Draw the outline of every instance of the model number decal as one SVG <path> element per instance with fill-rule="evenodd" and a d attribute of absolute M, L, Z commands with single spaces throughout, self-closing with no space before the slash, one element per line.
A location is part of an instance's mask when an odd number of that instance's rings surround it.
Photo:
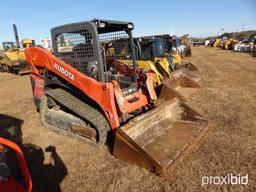
<path fill-rule="evenodd" d="M 55 69 L 70 79 L 74 81 L 74 75 L 70 72 L 58 64 L 56 62 L 54 66 L 55 68 Z"/>

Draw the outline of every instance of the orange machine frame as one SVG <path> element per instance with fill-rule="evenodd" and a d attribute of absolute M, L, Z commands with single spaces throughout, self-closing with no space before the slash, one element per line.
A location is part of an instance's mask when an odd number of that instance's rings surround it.
<path fill-rule="evenodd" d="M 107 119 L 112 129 L 114 129 L 120 126 L 119 120 L 120 112 L 129 113 L 146 105 L 150 103 L 148 96 L 147 96 L 140 91 L 129 95 L 125 97 L 120 94 L 120 89 L 118 89 L 118 83 L 114 81 L 105 83 L 104 82 L 100 82 L 92 78 L 85 75 L 56 57 L 46 50 L 42 48 L 38 47 L 30 47 L 25 50 L 27 61 L 30 65 L 32 76 L 36 75 L 40 82 L 41 78 L 41 84 L 44 83 L 43 76 L 43 71 L 42 69 L 46 68 L 50 71 L 64 79 L 71 84 L 80 90 L 86 95 L 95 101 L 101 108 L 104 112 Z M 56 68 L 56 64 L 73 75 L 70 79 L 66 73 L 66 75 Z M 40 95 L 37 96 L 42 96 L 44 87 L 41 85 L 41 90 L 41 91 L 35 90 L 33 91 Z M 128 101 L 134 98 L 134 97 L 139 98 L 137 101 L 133 102 Z"/>
<path fill-rule="evenodd" d="M 32 182 L 30 174 L 28 169 L 27 166 L 25 158 L 21 150 L 18 146 L 18 145 L 11 141 L 7 140 L 3 138 L 0 138 L 0 144 L 10 148 L 15 151 L 18 158 L 20 169 L 21 167 L 21 170 L 26 182 L 26 189 L 23 188 L 14 178 L 10 176 L 7 182 L 4 182 L 0 183 L 0 191 L 7 192 L 14 192 L 12 191 L 19 192 L 31 192 L 32 190 Z"/>

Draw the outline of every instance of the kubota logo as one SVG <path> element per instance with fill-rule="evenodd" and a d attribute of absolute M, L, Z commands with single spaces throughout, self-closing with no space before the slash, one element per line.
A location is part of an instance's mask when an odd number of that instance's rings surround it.
<path fill-rule="evenodd" d="M 57 70 L 64 75 L 72 80 L 74 80 L 74 75 L 70 72 L 66 70 L 66 69 L 59 65 L 60 64 L 55 63 L 54 68 L 55 66 L 56 71 Z"/>

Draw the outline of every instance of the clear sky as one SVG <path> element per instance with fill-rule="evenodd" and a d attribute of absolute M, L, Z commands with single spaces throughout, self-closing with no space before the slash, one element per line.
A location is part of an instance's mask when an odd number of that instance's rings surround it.
<path fill-rule="evenodd" d="M 191 36 L 198 37 L 203 37 L 220 34 L 222 29 L 226 32 L 240 30 L 256 29 L 256 0 L 172 0 L 88 0 L 1 0 L 0 21 L 0 42 L 5 41 L 14 41 L 14 37 L 12 27 L 13 22 L 17 25 L 20 39 L 29 38 L 35 39 L 39 45 L 41 38 L 50 37 L 50 28 L 60 25 L 75 22 L 90 20 L 94 18 L 109 19 L 131 21 L 135 24 L 134 36 L 147 35 L 159 33 L 172 33 L 177 35 L 181 35 L 188 32 Z"/>

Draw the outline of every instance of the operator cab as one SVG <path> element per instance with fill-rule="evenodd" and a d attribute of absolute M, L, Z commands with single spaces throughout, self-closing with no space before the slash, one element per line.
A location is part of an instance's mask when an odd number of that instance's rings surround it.
<path fill-rule="evenodd" d="M 154 60 L 153 45 L 154 41 L 150 39 L 134 38 L 134 43 L 136 47 L 136 58 L 139 60 L 145 60 L 143 61 L 151 60 L 153 61 Z"/>
<path fill-rule="evenodd" d="M 14 42 L 4 42 L 2 43 L 3 47 L 3 50 L 8 50 L 13 48 L 17 48 L 16 43 Z"/>
<path fill-rule="evenodd" d="M 164 44 L 165 43 L 163 38 L 161 37 L 163 36 L 146 36 L 139 38 L 135 39 L 135 43 L 138 48 L 138 54 L 139 59 L 144 60 L 150 60 L 154 61 L 155 58 L 164 58 L 165 52 L 166 52 Z"/>
<path fill-rule="evenodd" d="M 88 76 L 102 82 L 110 82 L 113 80 L 117 80 L 121 88 L 128 88 L 132 86 L 135 87 L 137 79 L 136 72 L 136 66 L 134 46 L 133 43 L 132 38 L 133 23 L 95 19 L 91 21 L 69 24 L 53 28 L 51 30 L 54 54 L 71 66 Z"/>

